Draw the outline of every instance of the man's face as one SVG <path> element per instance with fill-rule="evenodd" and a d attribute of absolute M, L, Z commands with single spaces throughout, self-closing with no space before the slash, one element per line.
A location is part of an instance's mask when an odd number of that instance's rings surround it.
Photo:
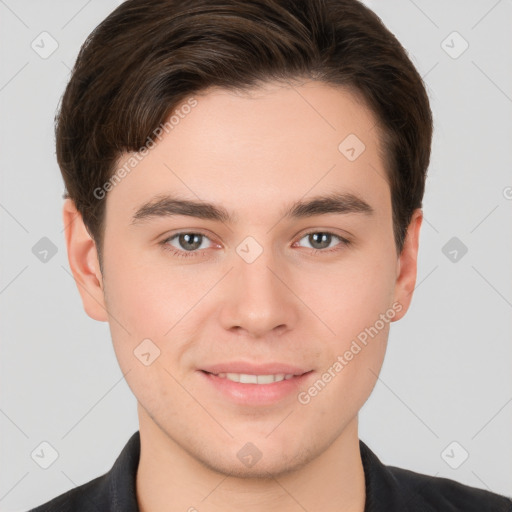
<path fill-rule="evenodd" d="M 321 454 L 345 432 L 356 435 L 357 414 L 374 387 L 384 357 L 390 323 L 405 314 L 410 298 L 400 283 L 400 260 L 394 244 L 390 190 L 380 152 L 375 118 L 349 93 L 317 82 L 294 87 L 272 85 L 243 95 L 216 88 L 195 97 L 197 103 L 108 194 L 105 217 L 103 287 L 115 352 L 128 383 L 138 401 L 141 427 L 178 446 L 208 467 L 230 474 L 265 476 L 297 468 Z M 200 217 L 196 210 L 184 207 L 172 216 L 161 202 L 158 211 L 146 207 L 168 196 L 176 200 L 210 203 L 227 212 L 231 218 Z M 345 205 L 317 202 L 317 208 L 297 208 L 288 213 L 293 204 L 337 195 Z M 273 384 L 236 382 L 270 374 L 279 376 Z M 284 373 L 295 376 L 280 381 Z M 131 156 L 124 155 L 118 168 Z"/>

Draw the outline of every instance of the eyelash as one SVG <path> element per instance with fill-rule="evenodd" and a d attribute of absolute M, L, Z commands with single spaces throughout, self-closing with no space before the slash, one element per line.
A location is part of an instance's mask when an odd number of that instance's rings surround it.
<path fill-rule="evenodd" d="M 203 256 L 206 249 L 191 251 L 178 250 L 167 243 L 183 234 L 199 235 L 209 239 L 207 235 L 200 232 L 190 231 L 183 231 L 174 234 L 158 243 L 163 246 L 163 249 L 170 252 L 175 256 L 182 258 L 196 257 L 199 255 Z M 310 249 L 311 253 L 316 256 L 319 253 L 326 254 L 330 254 L 350 245 L 351 241 L 332 232 L 315 230 L 302 234 L 298 241 L 309 235 L 321 233 L 330 235 L 338 239 L 341 242 L 332 248 L 324 249 Z"/>

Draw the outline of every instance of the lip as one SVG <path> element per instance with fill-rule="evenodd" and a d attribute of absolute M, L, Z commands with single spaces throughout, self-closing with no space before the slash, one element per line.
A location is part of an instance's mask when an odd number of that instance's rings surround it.
<path fill-rule="evenodd" d="M 214 392 L 235 405 L 248 407 L 267 406 L 281 402 L 291 396 L 295 399 L 300 388 L 305 386 L 306 381 L 316 372 L 295 366 L 280 363 L 256 364 L 241 362 L 233 362 L 231 363 L 221 363 L 203 368 L 197 372 L 205 382 Z M 234 382 L 226 378 L 218 377 L 217 373 L 241 373 L 259 375 L 282 374 L 295 374 L 291 379 L 265 384 L 250 384 Z"/>
<path fill-rule="evenodd" d="M 238 373 L 258 375 L 283 374 L 288 374 L 301 375 L 311 370 L 292 365 L 280 363 L 272 363 L 258 364 L 239 361 L 237 362 L 232 362 L 220 363 L 203 367 L 199 369 L 212 374 L 227 373 Z"/>

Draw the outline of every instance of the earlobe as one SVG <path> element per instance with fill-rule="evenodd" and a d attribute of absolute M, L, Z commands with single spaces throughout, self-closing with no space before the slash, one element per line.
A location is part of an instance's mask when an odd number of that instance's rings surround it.
<path fill-rule="evenodd" d="M 86 228 L 81 216 L 72 200 L 66 199 L 63 206 L 63 219 L 65 230 L 65 236 L 69 265 L 81 296 L 84 309 L 89 317 L 99 321 L 108 321 L 108 315 L 106 310 L 103 289 L 103 280 L 100 268 L 96 245 Z"/>
<path fill-rule="evenodd" d="M 416 209 L 413 213 L 407 232 L 405 241 L 397 263 L 397 274 L 394 297 L 395 302 L 399 303 L 402 307 L 399 313 L 394 317 L 393 321 L 397 321 L 405 315 L 410 305 L 415 287 L 417 274 L 417 264 L 420 232 L 423 216 L 421 209 Z"/>

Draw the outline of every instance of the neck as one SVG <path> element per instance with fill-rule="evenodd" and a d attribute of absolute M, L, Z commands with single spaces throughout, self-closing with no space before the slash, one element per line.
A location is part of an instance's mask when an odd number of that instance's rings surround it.
<path fill-rule="evenodd" d="M 242 510 L 246 512 L 277 511 L 284 512 L 301 510 L 321 510 L 325 512 L 363 512 L 365 503 L 365 481 L 360 452 L 356 417 L 349 423 L 341 434 L 324 452 L 304 466 L 294 471 L 278 475 L 269 474 L 268 478 L 241 478 L 220 473 L 206 467 L 158 427 L 139 405 L 141 451 L 136 479 L 136 492 L 140 512 L 198 512 L 229 512 Z"/>

